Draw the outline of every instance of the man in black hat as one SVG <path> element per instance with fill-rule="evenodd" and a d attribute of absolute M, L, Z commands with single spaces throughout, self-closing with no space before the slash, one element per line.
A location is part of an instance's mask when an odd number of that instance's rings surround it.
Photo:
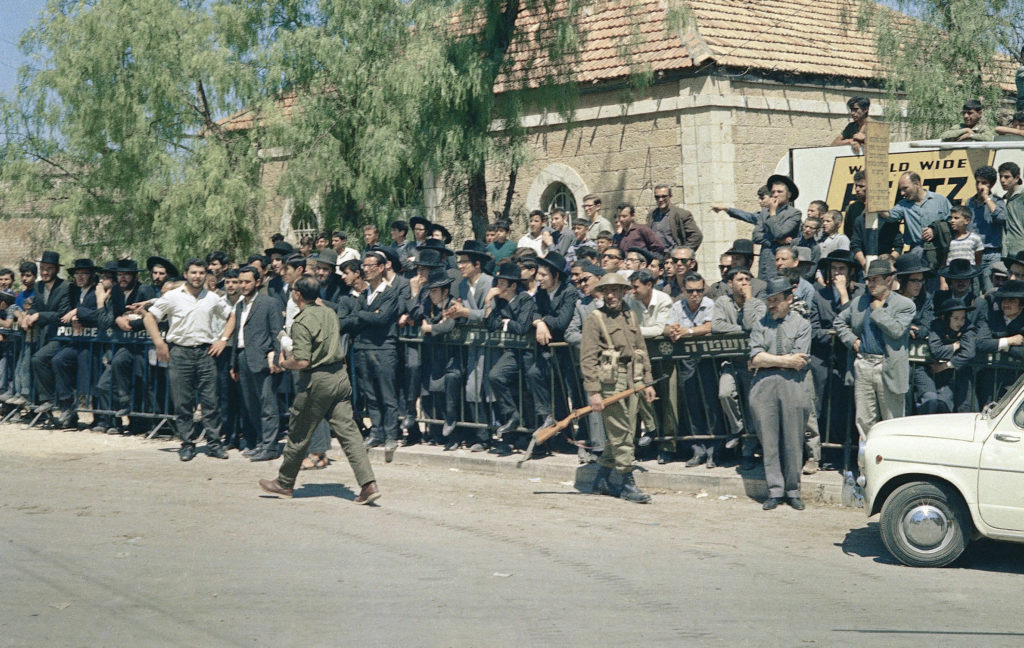
<path fill-rule="evenodd" d="M 454 449 L 457 444 L 451 435 L 459 418 L 460 392 L 462 384 L 462 373 L 458 362 L 459 348 L 443 344 L 444 337 L 454 330 L 459 320 L 448 316 L 453 303 L 451 292 L 452 279 L 440 268 L 431 269 L 426 286 L 427 299 L 416 302 L 409 315 L 411 319 L 418 324 L 423 338 L 421 368 L 424 397 L 423 401 L 424 409 L 429 417 L 444 421 L 439 431 L 435 425 L 430 426 L 431 436 L 446 438 L 446 449 Z"/>
<path fill-rule="evenodd" d="M 109 300 L 116 336 L 124 341 L 114 345 L 110 362 L 104 371 L 97 385 L 99 409 L 122 411 L 131 408 L 139 412 L 146 402 L 153 404 L 149 381 L 145 380 L 148 368 L 145 347 L 136 339 L 144 336 L 143 315 L 127 308 L 133 304 L 149 302 L 159 296 L 153 286 L 139 283 L 138 276 L 140 270 L 135 260 L 123 259 L 115 263 L 116 283 Z M 119 423 L 109 416 L 99 416 L 97 422 L 110 434 L 120 433 Z M 142 421 L 132 421 L 132 427 L 138 432 Z"/>
<path fill-rule="evenodd" d="M 957 298 L 962 300 L 969 306 L 974 306 L 977 296 L 974 291 L 974 282 L 979 273 L 975 266 L 965 259 L 953 259 L 944 267 L 939 270 L 938 274 L 945 279 L 948 289 L 935 292 L 934 303 L 939 304 L 950 298 Z M 971 317 L 977 317 L 980 313 Z"/>
<path fill-rule="evenodd" d="M 158 256 L 152 256 L 148 258 L 146 263 L 147 269 L 150 273 L 151 284 L 156 295 L 160 295 L 163 285 L 167 282 L 175 279 L 179 276 L 179 272 L 175 265 L 164 257 Z"/>
<path fill-rule="evenodd" d="M 1012 361 L 1017 362 L 1024 360 L 1024 280 L 1013 279 L 1008 281 L 993 294 L 999 306 L 997 310 L 991 310 L 976 320 L 977 330 L 977 354 L 1006 354 Z M 1018 377 L 1019 371 L 1011 369 L 985 369 L 977 374 L 977 389 L 978 403 L 981 407 L 1001 397 L 1005 391 Z"/>
<path fill-rule="evenodd" d="M 742 441 L 741 471 L 752 470 L 755 466 L 754 458 L 756 443 L 751 438 L 744 438 L 744 434 L 756 433 L 747 407 L 751 376 L 746 363 L 740 359 L 723 361 L 719 381 L 719 399 L 730 437 L 725 444 L 725 448 L 733 448 Z M 724 275 L 731 292 L 715 299 L 712 314 L 712 334 L 750 334 L 756 321 L 763 317 L 766 311 L 765 303 L 753 294 L 753 276 L 751 270 L 745 267 L 733 267 Z"/>
<path fill-rule="evenodd" d="M 754 267 L 754 260 L 755 254 L 752 240 L 746 239 L 736 239 L 733 244 L 724 254 L 729 255 L 730 268 L 746 268 L 751 271 Z M 767 285 L 763 279 L 752 276 L 750 283 L 752 296 L 759 299 L 763 298 Z M 717 300 L 720 296 L 731 294 L 732 288 L 724 281 L 719 284 L 715 284 L 707 294 L 710 299 Z"/>
<path fill-rule="evenodd" d="M 765 474 L 769 495 L 762 506 L 766 511 L 776 508 L 784 496 L 795 511 L 806 508 L 801 498 L 800 475 L 803 460 L 804 432 L 812 407 L 806 374 L 812 334 L 810 323 L 792 310 L 793 296 L 790 281 L 783 277 L 776 277 L 769 282 L 766 300 L 767 314 L 755 323 L 750 336 L 750 362 L 756 371 L 750 392 L 751 410 L 763 450 Z"/>
<path fill-rule="evenodd" d="M 502 456 L 510 454 L 512 450 L 512 436 L 519 428 L 523 419 L 520 410 L 521 403 L 516 403 L 516 395 L 519 391 L 517 382 L 526 369 L 532 365 L 532 350 L 528 347 L 524 349 L 504 348 L 489 369 L 488 378 L 495 400 L 494 406 L 495 418 L 499 423 L 497 430 L 498 444 L 493 451 Z M 517 336 L 528 336 L 531 332 L 536 306 L 530 295 L 522 290 L 522 271 L 516 264 L 509 262 L 499 266 L 495 279 L 496 285 L 489 290 L 485 298 L 487 314 L 486 325 L 490 331 Z"/>
<path fill-rule="evenodd" d="M 778 246 L 788 245 L 799 236 L 802 212 L 793 205 L 799 194 L 798 188 L 790 177 L 782 174 L 774 174 L 765 182 L 771 192 L 767 206 L 763 208 L 751 218 L 744 217 L 748 213 L 730 209 L 726 210 L 729 216 L 751 223 L 754 227 L 751 239 L 753 243 L 761 245 L 758 277 L 764 280 L 774 277 L 777 273 L 774 263 L 774 253 Z"/>
<path fill-rule="evenodd" d="M 341 330 L 352 334 L 357 381 L 356 390 L 362 394 L 372 423 L 372 428 L 366 440 L 367 447 L 385 446 L 385 461 L 391 462 L 398 446 L 399 434 L 396 377 L 398 342 L 399 294 L 384 281 L 387 258 L 381 251 L 368 251 L 362 259 L 362 275 L 367 287 L 359 295 L 354 310 L 341 320 Z"/>
<path fill-rule="evenodd" d="M 493 285 L 493 277 L 483 271 L 491 260 L 482 243 L 474 240 L 467 240 L 463 248 L 457 252 L 459 270 L 462 276 L 457 287 L 457 298 L 446 312 L 446 317 L 476 324 L 482 323 L 485 316 L 486 298 Z M 489 423 L 490 415 L 487 405 L 490 390 L 486 380 L 486 350 L 471 347 L 468 351 L 467 361 L 468 373 L 466 377 L 466 415 L 474 423 Z M 478 452 L 488 449 L 490 442 L 490 435 L 486 428 L 476 428 L 466 440 L 472 451 Z"/>
<path fill-rule="evenodd" d="M 440 240 L 446 245 L 450 244 L 452 242 L 453 238 L 448 229 L 439 223 L 431 223 L 429 229 L 429 237 Z"/>
<path fill-rule="evenodd" d="M 552 425 L 556 418 L 562 418 L 566 413 L 565 381 L 571 379 L 570 394 L 575 402 L 583 397 L 578 392 L 578 386 L 572 364 L 567 354 L 557 353 L 549 345 L 553 342 L 562 342 L 580 293 L 566 281 L 564 257 L 555 252 L 550 252 L 543 258 L 538 259 L 537 277 L 539 288 L 535 297 L 537 309 L 533 322 L 538 349 L 534 364 L 527 372 L 527 377 L 534 401 L 538 417 L 542 419 L 541 427 Z M 561 368 L 561 380 L 553 379 L 551 365 L 557 361 Z"/>
<path fill-rule="evenodd" d="M 46 413 L 53 409 L 54 383 L 52 360 L 60 349 L 60 343 L 51 339 L 55 336 L 60 319 L 72 308 L 69 293 L 70 285 L 59 277 L 60 263 L 59 253 L 46 250 L 38 261 L 39 267 L 39 277 L 35 284 L 35 294 L 31 307 L 26 310 L 26 315 L 22 318 L 21 327 L 26 330 L 26 341 L 36 341 L 41 346 L 32 354 L 31 367 L 36 386 L 36 412 Z"/>
<path fill-rule="evenodd" d="M 401 401 L 400 425 L 406 436 L 406 443 L 411 446 L 420 440 L 420 430 L 416 418 L 417 413 L 416 404 L 421 392 L 421 375 L 422 357 L 420 344 L 405 344 L 404 349 L 404 363 L 400 393 Z M 415 273 L 409 279 L 409 295 L 404 313 L 399 316 L 398 327 L 417 326 L 418 322 L 411 316 L 413 312 L 425 312 L 429 307 L 429 294 L 427 289 L 430 273 L 436 269 L 444 270 L 443 257 L 438 250 L 422 247 L 417 253 L 414 262 L 410 264 Z M 437 440 L 431 439 L 432 444 Z"/>
<path fill-rule="evenodd" d="M 856 426 L 861 439 L 865 439 L 874 423 L 903 416 L 905 412 L 905 395 L 909 389 L 910 371 L 908 349 L 910 329 L 916 310 L 913 301 L 893 291 L 895 271 L 887 259 L 877 259 L 869 264 L 866 275 L 868 292 L 852 302 L 849 308 L 842 311 L 834 322 L 836 333 L 854 357 L 853 367 Z"/>
<path fill-rule="evenodd" d="M 974 309 L 958 298 L 950 298 L 939 304 L 928 338 L 931 361 L 927 366 L 927 380 L 917 392 L 917 413 L 922 414 L 957 412 L 963 413 L 971 411 L 971 372 L 967 365 L 975 358 L 977 331 L 968 314 Z"/>
<path fill-rule="evenodd" d="M 312 273 L 321 285 L 321 301 L 330 308 L 335 309 L 342 294 L 347 290 L 340 276 L 335 273 L 337 254 L 329 247 L 312 254 L 309 259 L 312 264 Z"/>
<path fill-rule="evenodd" d="M 59 322 L 71 331 L 65 336 L 73 338 L 63 343 L 51 360 L 52 374 L 39 373 L 40 381 L 48 381 L 50 374 L 53 378 L 53 384 L 46 384 L 47 391 L 55 393 L 57 407 L 60 412 L 57 428 L 76 428 L 78 421 L 75 396 L 86 397 L 93 382 L 90 365 L 91 345 L 78 337 L 86 334 L 83 329 L 97 327 L 97 315 L 104 305 L 98 302 L 96 291 L 98 266 L 94 265 L 91 259 L 83 258 L 75 260 L 67 270 L 75 284 L 69 289 L 69 300 L 72 308 L 60 318 Z"/>
<path fill-rule="evenodd" d="M 266 287 L 266 291 L 269 296 L 274 297 L 284 306 L 288 300 L 288 296 L 285 292 L 285 286 L 286 282 L 283 277 L 285 261 L 295 253 L 294 247 L 283 239 L 274 243 L 273 247 L 265 249 L 264 253 L 270 260 L 270 268 L 264 269 L 262 282 Z"/>

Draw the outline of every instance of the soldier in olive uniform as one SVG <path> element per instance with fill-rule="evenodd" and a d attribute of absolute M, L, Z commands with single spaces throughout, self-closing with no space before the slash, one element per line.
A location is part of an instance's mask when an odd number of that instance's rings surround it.
<path fill-rule="evenodd" d="M 636 317 L 629 308 L 623 306 L 623 298 L 630 285 L 620 274 L 612 272 L 605 275 L 597 284 L 596 291 L 603 300 L 603 306 L 591 313 L 584 322 L 580 350 L 580 361 L 584 387 L 594 411 L 601 412 L 607 437 L 605 449 L 599 459 L 599 468 L 592 487 L 594 493 L 615 494 L 629 501 L 647 504 L 651 497 L 638 489 L 633 478 L 634 436 L 638 414 L 639 398 L 637 394 L 605 407 L 602 400 L 644 382 L 648 383 L 653 381 L 650 363 L 645 351 L 646 347 Z M 613 491 L 608 479 L 613 468 L 623 477 L 623 486 L 617 494 Z M 654 387 L 648 385 L 644 390 L 644 395 L 649 403 L 655 399 Z"/>
<path fill-rule="evenodd" d="M 286 497 L 292 497 L 295 480 L 317 425 L 324 417 L 329 417 L 332 433 L 337 437 L 362 489 L 354 501 L 358 504 L 368 504 L 379 498 L 380 494 L 361 435 L 354 421 L 351 403 L 352 389 L 345 369 L 337 315 L 332 309 L 316 304 L 320 290 L 320 284 L 311 277 L 301 277 L 291 288 L 291 299 L 301 308 L 291 327 L 292 353 L 286 354 L 279 364 L 284 368 L 302 373 L 296 384 L 297 392 L 291 408 L 287 441 L 278 477 L 273 480 L 259 479 L 259 486 L 266 492 Z"/>

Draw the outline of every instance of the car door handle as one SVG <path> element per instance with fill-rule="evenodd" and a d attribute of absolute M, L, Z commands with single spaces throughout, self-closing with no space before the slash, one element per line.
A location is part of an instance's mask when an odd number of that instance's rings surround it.
<path fill-rule="evenodd" d="M 1001 433 L 997 433 L 995 436 L 996 440 L 1015 443 L 1020 441 L 1021 437 L 1018 435 L 1005 434 Z"/>

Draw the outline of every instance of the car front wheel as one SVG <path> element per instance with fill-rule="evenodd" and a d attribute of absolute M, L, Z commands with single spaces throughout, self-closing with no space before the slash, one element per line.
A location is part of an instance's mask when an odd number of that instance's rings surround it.
<path fill-rule="evenodd" d="M 970 521 L 967 510 L 957 492 L 947 486 L 929 482 L 911 482 L 896 489 L 888 498 L 881 509 L 880 522 L 882 540 L 889 552 L 901 562 L 909 566 L 922 567 L 941 567 L 952 563 L 964 550 L 970 528 Z"/>

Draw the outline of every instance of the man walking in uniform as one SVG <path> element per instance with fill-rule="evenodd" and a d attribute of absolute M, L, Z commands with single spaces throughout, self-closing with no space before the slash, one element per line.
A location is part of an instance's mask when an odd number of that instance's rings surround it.
<path fill-rule="evenodd" d="M 272 480 L 260 479 L 259 486 L 266 492 L 285 497 L 292 497 L 295 480 L 317 424 L 326 417 L 330 422 L 332 432 L 338 439 L 361 488 L 354 502 L 358 504 L 368 504 L 379 499 L 380 495 L 365 447 L 354 420 L 351 402 L 352 389 L 345 369 L 337 315 L 331 308 L 316 304 L 320 288 L 319 283 L 311 277 L 302 277 L 292 286 L 291 299 L 301 308 L 291 327 L 292 355 L 284 354 L 279 366 L 301 373 L 296 385 L 297 392 L 291 408 L 287 440 L 278 477 Z"/>

